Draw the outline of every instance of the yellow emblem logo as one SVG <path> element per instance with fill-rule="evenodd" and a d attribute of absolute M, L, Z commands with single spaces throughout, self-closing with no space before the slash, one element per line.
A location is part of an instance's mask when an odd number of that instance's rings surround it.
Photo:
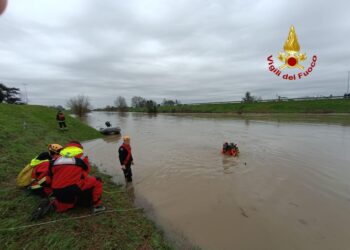
<path fill-rule="evenodd" d="M 280 52 L 277 58 L 284 64 L 277 68 L 274 65 L 273 56 L 271 55 L 267 58 L 270 71 L 276 75 L 281 76 L 281 71 L 287 68 L 293 69 L 297 68 L 303 71 L 297 74 L 286 74 L 282 76 L 283 79 L 293 80 L 300 79 L 307 76 L 311 73 L 313 69 L 316 65 L 317 57 L 316 55 L 313 56 L 311 62 L 310 66 L 304 72 L 304 66 L 301 63 L 307 59 L 306 53 L 300 53 L 300 47 L 294 26 L 291 26 L 289 32 L 288 37 L 284 45 L 284 52 Z"/>
<path fill-rule="evenodd" d="M 289 32 L 288 37 L 284 45 L 284 53 L 279 53 L 278 58 L 278 59 L 284 63 L 284 65 L 280 66 L 279 69 L 282 70 L 287 67 L 290 68 L 296 68 L 296 67 L 302 70 L 305 68 L 303 66 L 298 63 L 304 61 L 305 61 L 307 57 L 305 53 L 300 53 L 300 47 L 295 30 L 294 26 L 291 26 Z"/>

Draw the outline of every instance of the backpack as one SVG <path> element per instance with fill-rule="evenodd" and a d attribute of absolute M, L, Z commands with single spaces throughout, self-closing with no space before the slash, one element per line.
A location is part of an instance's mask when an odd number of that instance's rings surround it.
<path fill-rule="evenodd" d="M 16 183 L 18 187 L 25 187 L 30 185 L 32 180 L 32 174 L 34 166 L 30 165 L 32 164 L 27 164 L 21 171 L 18 175 L 16 179 Z"/>
<path fill-rule="evenodd" d="M 25 166 L 18 175 L 16 179 L 16 183 L 18 187 L 25 187 L 30 185 L 32 181 L 32 174 L 34 167 L 35 167 L 42 163 L 51 160 L 50 155 L 48 152 L 44 152 L 40 154 L 39 154 L 36 158 L 32 159 L 30 163 Z"/>

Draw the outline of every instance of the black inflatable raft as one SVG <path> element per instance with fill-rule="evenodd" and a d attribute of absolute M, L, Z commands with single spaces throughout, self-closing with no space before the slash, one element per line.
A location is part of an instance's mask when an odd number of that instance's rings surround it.
<path fill-rule="evenodd" d="M 120 134 L 121 130 L 119 127 L 111 127 L 107 128 L 100 128 L 100 133 L 107 135 L 114 134 Z"/>
<path fill-rule="evenodd" d="M 105 121 L 105 126 L 106 124 L 107 128 L 100 128 L 100 133 L 107 135 L 116 134 L 120 134 L 121 130 L 120 127 L 111 127 L 111 124 L 108 120 L 106 123 Z"/>

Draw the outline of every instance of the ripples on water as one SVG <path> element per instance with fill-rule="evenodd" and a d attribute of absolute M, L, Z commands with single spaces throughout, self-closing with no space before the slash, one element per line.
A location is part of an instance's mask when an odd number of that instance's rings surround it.
<path fill-rule="evenodd" d="M 350 154 L 350 128 L 346 117 L 342 117 L 340 124 L 332 124 L 332 119 L 323 118 L 315 123 L 315 116 L 311 119 L 313 123 L 306 123 L 301 118 L 289 120 L 285 117 L 274 121 L 263 119 L 239 119 L 230 117 L 200 116 L 185 116 L 105 113 L 101 112 L 93 112 L 87 119 L 87 123 L 96 128 L 102 127 L 107 120 L 122 128 L 122 133 L 131 135 L 135 163 L 133 167 L 134 175 L 135 202 L 149 208 L 148 212 L 166 232 L 174 237 L 179 234 L 183 235 L 193 243 L 205 249 L 342 249 L 350 244 L 350 239 L 347 232 L 350 227 Z M 120 143 L 120 137 L 105 137 L 107 138 L 86 144 L 86 148 L 92 160 L 114 177 L 117 182 L 123 182 L 122 174 L 117 158 L 117 148 Z M 219 154 L 224 141 L 233 141 L 238 144 L 241 153 L 238 159 Z"/>

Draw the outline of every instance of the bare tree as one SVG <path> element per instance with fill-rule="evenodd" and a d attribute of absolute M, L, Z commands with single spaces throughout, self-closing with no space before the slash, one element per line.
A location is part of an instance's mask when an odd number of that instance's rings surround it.
<path fill-rule="evenodd" d="M 135 108 L 141 107 L 145 107 L 146 105 L 146 99 L 142 97 L 138 96 L 134 96 L 133 98 L 132 96 L 131 102 L 131 106 Z"/>
<path fill-rule="evenodd" d="M 121 96 L 118 96 L 114 102 L 114 103 L 118 110 L 123 112 L 128 110 L 128 108 L 125 98 Z"/>
<path fill-rule="evenodd" d="M 90 112 L 91 108 L 92 108 L 89 100 L 89 97 L 83 95 L 79 95 L 79 96 L 72 98 L 69 101 L 68 99 L 67 105 L 71 110 L 73 113 L 81 117 L 82 116 L 89 112 Z"/>

